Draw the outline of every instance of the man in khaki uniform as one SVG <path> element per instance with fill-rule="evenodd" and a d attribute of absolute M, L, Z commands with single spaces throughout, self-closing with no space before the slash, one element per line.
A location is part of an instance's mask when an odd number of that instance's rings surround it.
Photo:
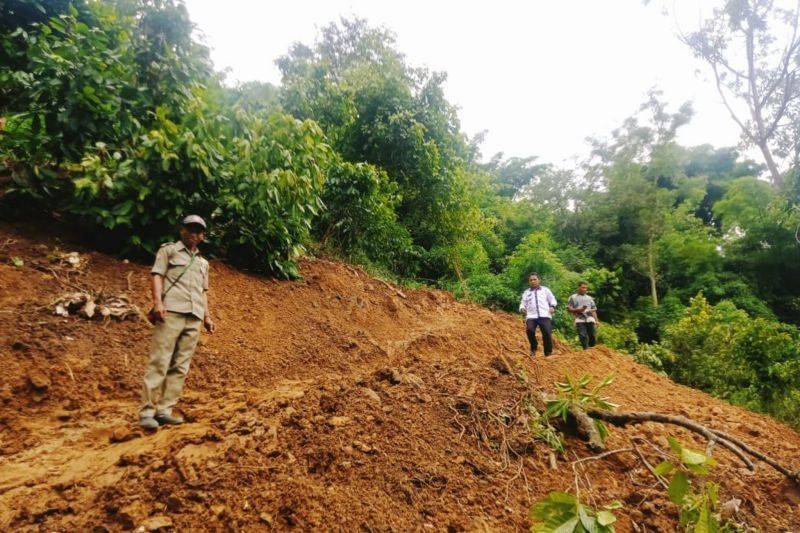
<path fill-rule="evenodd" d="M 156 429 L 161 425 L 184 423 L 182 418 L 172 416 L 172 410 L 180 396 L 199 337 L 201 323 L 211 334 L 217 329 L 210 317 L 207 299 L 209 264 L 199 253 L 198 246 L 204 239 L 206 223 L 199 215 L 189 215 L 183 221 L 180 233 L 181 241 L 162 245 L 158 252 L 151 272 L 152 278 L 153 315 L 155 326 L 149 361 L 144 378 L 141 407 L 139 412 L 140 426 L 146 429 Z"/>

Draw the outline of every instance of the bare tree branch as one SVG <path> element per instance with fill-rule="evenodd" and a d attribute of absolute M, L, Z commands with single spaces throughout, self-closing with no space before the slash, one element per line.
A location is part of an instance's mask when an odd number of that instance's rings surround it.
<path fill-rule="evenodd" d="M 745 456 L 745 452 L 769 465 L 796 483 L 800 485 L 800 471 L 794 471 L 782 465 L 774 459 L 751 447 L 739 439 L 725 432 L 708 428 L 683 416 L 669 415 L 661 413 L 647 412 L 614 413 L 596 409 L 587 410 L 587 416 L 605 421 L 620 427 L 630 424 L 636 424 L 649 421 L 677 425 L 702 435 L 711 441 L 715 441 L 727 448 L 740 458 L 750 469 L 754 469 L 753 463 Z"/>

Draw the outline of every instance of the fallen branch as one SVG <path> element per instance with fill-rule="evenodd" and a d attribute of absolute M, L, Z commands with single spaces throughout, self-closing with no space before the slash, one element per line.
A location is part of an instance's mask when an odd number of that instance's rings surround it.
<path fill-rule="evenodd" d="M 710 429 L 685 417 L 651 412 L 613 413 L 607 411 L 592 409 L 587 414 L 591 417 L 606 421 L 616 426 L 622 427 L 628 424 L 636 424 L 649 421 L 677 425 L 705 436 L 708 440 L 717 442 L 731 451 L 745 463 L 751 471 L 755 468 L 751 460 L 745 456 L 745 452 L 769 465 L 796 483 L 800 485 L 800 472 L 793 471 L 782 465 L 772 458 L 751 447 L 739 439 L 722 431 Z"/>
<path fill-rule="evenodd" d="M 407 299 L 407 298 L 406 294 L 401 291 L 401 290 L 394 287 L 392 285 L 382 279 L 376 278 L 375 279 L 383 284 L 388 288 L 393 291 L 399 296 L 405 299 Z"/>
<path fill-rule="evenodd" d="M 587 442 L 589 449 L 596 453 L 605 450 L 605 446 L 593 419 L 583 409 L 576 405 L 571 405 L 568 410 L 569 415 L 575 424 L 575 430 L 580 437 Z M 544 405 L 547 405 L 553 401 L 552 397 L 545 393 L 540 391 L 531 391 L 540 398 Z M 534 370 L 537 366 L 534 362 Z"/>
<path fill-rule="evenodd" d="M 725 432 L 717 430 L 710 430 L 724 440 L 730 441 L 749 454 L 766 463 L 792 480 L 800 486 L 800 471 L 792 471 L 780 464 L 774 459 L 751 447 L 739 439 Z"/>
<path fill-rule="evenodd" d="M 65 361 L 64 363 L 71 379 L 74 383 L 75 379 L 74 374 L 69 364 Z"/>
<path fill-rule="evenodd" d="M 523 355 L 527 357 L 530 357 L 530 350 L 514 349 L 510 348 L 502 342 L 499 342 L 499 345 L 504 349 L 509 352 L 516 352 Z"/>
<path fill-rule="evenodd" d="M 123 295 L 105 297 L 102 290 L 96 294 L 89 291 L 80 291 L 61 295 L 47 306 L 54 314 L 65 317 L 76 314 L 82 317 L 89 319 L 101 317 L 106 320 L 111 317 L 123 320 L 135 316 L 142 316 L 141 310 L 135 305 L 129 302 L 128 298 Z"/>
<path fill-rule="evenodd" d="M 555 454 L 551 451 L 552 452 L 548 452 L 548 457 L 549 463 L 551 470 L 557 470 L 557 460 Z"/>

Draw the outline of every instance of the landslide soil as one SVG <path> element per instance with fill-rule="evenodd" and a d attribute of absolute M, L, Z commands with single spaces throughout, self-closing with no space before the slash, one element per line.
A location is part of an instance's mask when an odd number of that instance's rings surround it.
<path fill-rule="evenodd" d="M 550 465 L 550 450 L 524 432 L 523 399 L 532 387 L 554 392 L 553 383 L 567 374 L 616 375 L 607 395 L 625 411 L 656 411 L 683 415 L 732 434 L 796 470 L 800 467 L 800 435 L 786 426 L 679 385 L 605 347 L 577 353 L 558 343 L 553 358 L 530 360 L 520 318 L 457 301 L 444 291 L 397 289 L 349 265 L 318 259 L 301 263 L 302 281 L 278 281 L 245 273 L 212 261 L 210 302 L 219 330 L 201 339 L 179 408 L 189 423 L 144 434 L 136 424 L 139 393 L 151 335 L 150 326 L 141 320 L 107 321 L 55 316 L 50 305 L 58 296 L 80 287 L 126 296 L 143 309 L 149 308 L 148 266 L 124 262 L 18 225 L 0 226 L 0 530 L 29 531 L 205 530 L 484 531 L 526 530 L 530 505 L 554 490 L 574 490 L 577 471 L 583 500 L 598 504 L 621 500 L 617 531 L 669 531 L 677 529 L 677 511 L 646 469 L 628 452 L 572 465 L 573 460 L 592 455 L 578 438 L 568 438 L 568 452 Z M 717 446 L 713 453 L 719 464 L 710 477 L 721 485 L 721 500 L 741 499 L 736 520 L 763 531 L 792 531 L 800 526 L 800 490 L 764 463 L 751 473 L 727 450 Z M 679 428 L 648 423 L 611 431 L 607 449 L 627 448 L 635 434 L 664 450 L 670 435 L 700 450 L 708 443 Z M 52 266 L 54 249 L 79 252 L 86 265 L 76 274 Z M 642 445 L 650 461 L 661 460 L 651 445 Z"/>

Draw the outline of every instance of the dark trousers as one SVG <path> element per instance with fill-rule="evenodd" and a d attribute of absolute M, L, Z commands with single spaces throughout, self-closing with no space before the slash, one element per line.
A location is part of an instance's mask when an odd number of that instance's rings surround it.
<path fill-rule="evenodd" d="M 553 349 L 552 336 L 552 326 L 550 318 L 535 318 L 526 320 L 526 332 L 530 345 L 531 352 L 536 352 L 538 344 L 535 334 L 537 326 L 541 329 L 541 333 L 544 346 L 544 355 L 547 356 L 551 355 Z"/>
<path fill-rule="evenodd" d="M 595 328 L 595 324 L 590 322 L 579 322 L 575 324 L 582 348 L 585 349 L 596 345 Z"/>

